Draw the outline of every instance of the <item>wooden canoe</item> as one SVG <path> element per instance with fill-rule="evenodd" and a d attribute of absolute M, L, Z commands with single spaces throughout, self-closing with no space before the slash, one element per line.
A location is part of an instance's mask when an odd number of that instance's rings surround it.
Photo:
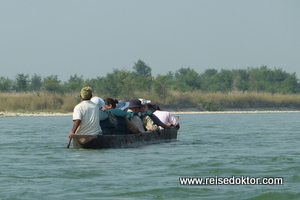
<path fill-rule="evenodd" d="M 74 147 L 81 148 L 99 149 L 104 148 L 124 148 L 137 147 L 150 144 L 176 140 L 177 138 L 177 127 L 172 127 L 174 128 L 161 130 L 161 133 L 155 132 L 146 132 L 142 134 L 113 135 L 88 135 L 76 134 L 72 135 L 73 145 Z"/>

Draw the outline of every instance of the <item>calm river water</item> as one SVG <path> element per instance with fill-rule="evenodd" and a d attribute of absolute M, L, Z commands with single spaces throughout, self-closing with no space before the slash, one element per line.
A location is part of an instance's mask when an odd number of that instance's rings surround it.
<path fill-rule="evenodd" d="M 174 142 L 151 145 L 139 148 L 92 150 L 65 148 L 68 140 L 67 135 L 72 125 L 71 116 L 49 117 L 0 117 L 1 138 L 0 143 L 0 155 L 1 159 L 0 172 L 0 199 L 37 199 L 41 200 L 66 199 L 206 199 L 300 199 L 300 113 L 228 113 L 226 114 L 179 114 L 181 127 L 178 134 L 178 140 Z M 185 177 L 195 178 L 218 177 L 229 178 L 235 176 L 253 178 L 274 177 L 283 178 L 283 185 L 223 185 L 219 184 L 203 185 L 180 185 L 179 178 Z"/>

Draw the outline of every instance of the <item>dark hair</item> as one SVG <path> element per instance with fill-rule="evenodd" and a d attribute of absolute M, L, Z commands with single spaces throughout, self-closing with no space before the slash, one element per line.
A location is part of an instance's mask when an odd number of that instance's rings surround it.
<path fill-rule="evenodd" d="M 152 104 L 150 103 L 146 103 L 145 105 L 148 110 L 154 110 L 154 108 Z"/>
<path fill-rule="evenodd" d="M 118 104 L 118 100 L 116 99 L 108 98 L 107 97 L 104 101 L 106 105 L 110 105 L 111 103 L 112 107 L 112 108 L 116 108 L 116 104 Z"/>
<path fill-rule="evenodd" d="M 157 105 L 153 105 L 155 104 L 152 105 L 154 110 L 156 111 L 157 110 L 161 110 L 159 106 Z"/>

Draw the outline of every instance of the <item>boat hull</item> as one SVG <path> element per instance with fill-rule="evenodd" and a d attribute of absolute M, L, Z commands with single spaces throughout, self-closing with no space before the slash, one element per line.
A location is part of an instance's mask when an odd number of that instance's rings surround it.
<path fill-rule="evenodd" d="M 170 129 L 163 129 L 160 133 L 156 132 L 146 132 L 142 134 L 113 135 L 82 135 L 76 134 L 72 135 L 73 146 L 79 148 L 89 148 L 93 149 L 110 148 L 128 148 L 137 147 L 150 144 L 176 140 L 177 138 L 177 129 L 178 128 L 174 127 Z"/>

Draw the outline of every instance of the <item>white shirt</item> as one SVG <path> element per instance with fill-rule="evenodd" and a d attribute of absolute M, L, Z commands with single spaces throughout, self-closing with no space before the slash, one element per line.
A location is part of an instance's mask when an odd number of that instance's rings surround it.
<path fill-rule="evenodd" d="M 85 134 L 92 135 L 97 134 L 101 132 L 101 128 L 99 122 L 100 122 L 99 117 L 99 107 L 89 100 L 85 100 L 75 106 L 73 114 L 73 120 L 81 120 L 81 122 L 80 126 L 76 129 L 76 134 Z"/>
<path fill-rule="evenodd" d="M 170 112 L 166 111 L 156 110 L 153 114 L 159 118 L 161 122 L 163 122 L 165 124 L 171 124 L 175 126 L 178 124 L 178 123 L 174 116 L 171 115 Z M 161 129 L 163 128 L 161 127 L 160 127 Z"/>

